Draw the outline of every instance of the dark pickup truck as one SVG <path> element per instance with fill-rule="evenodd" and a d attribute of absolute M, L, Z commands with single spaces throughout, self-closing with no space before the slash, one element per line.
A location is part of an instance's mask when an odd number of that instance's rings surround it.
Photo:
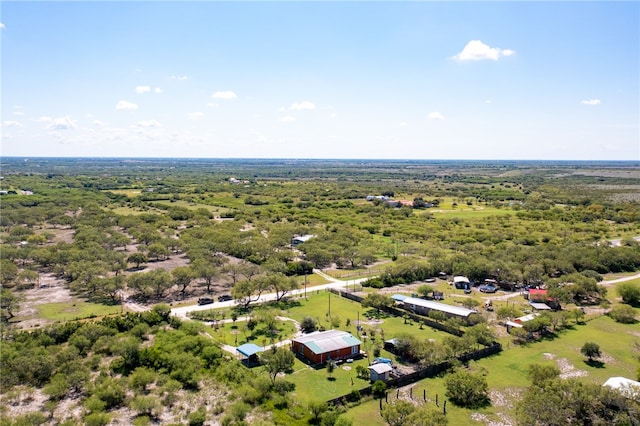
<path fill-rule="evenodd" d="M 198 300 L 198 304 L 201 305 L 211 304 L 214 303 L 214 299 L 205 297 L 206 298 L 199 298 Z"/>
<path fill-rule="evenodd" d="M 221 302 L 228 301 L 232 300 L 232 296 L 228 294 L 226 294 L 218 297 L 218 301 Z"/>

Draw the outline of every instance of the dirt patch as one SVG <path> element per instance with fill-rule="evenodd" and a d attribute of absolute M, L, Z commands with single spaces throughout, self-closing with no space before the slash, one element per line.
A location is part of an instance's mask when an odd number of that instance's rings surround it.
<path fill-rule="evenodd" d="M 42 326 L 52 322 L 41 318 L 29 318 L 38 315 L 37 306 L 47 303 L 56 303 L 67 302 L 73 299 L 69 289 L 64 286 L 64 280 L 58 278 L 51 274 L 41 274 L 39 279 L 40 287 L 32 289 L 25 290 L 21 292 L 23 299 L 20 303 L 20 309 L 16 314 L 15 328 L 19 329 L 23 329 Z"/>
<path fill-rule="evenodd" d="M 487 415 L 475 412 L 471 416 L 472 420 L 483 423 L 488 426 L 512 426 L 516 423 L 510 419 L 505 413 L 499 413 L 496 415 L 500 418 L 498 420 L 492 419 Z"/>
<path fill-rule="evenodd" d="M 580 377 L 587 376 L 587 372 L 584 370 L 580 370 L 576 369 L 574 365 L 570 363 L 568 359 L 564 358 L 560 358 L 556 360 L 556 364 L 561 371 L 560 378 Z"/>
<path fill-rule="evenodd" d="M 505 406 L 510 407 L 514 405 L 514 403 L 520 399 L 524 389 L 518 388 L 506 388 L 500 391 L 496 390 L 492 390 L 488 393 L 491 401 L 491 405 L 495 407 L 503 407 Z"/>

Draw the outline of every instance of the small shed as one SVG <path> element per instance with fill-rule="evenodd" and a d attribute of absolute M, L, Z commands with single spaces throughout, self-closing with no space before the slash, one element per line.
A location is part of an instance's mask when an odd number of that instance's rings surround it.
<path fill-rule="evenodd" d="M 385 363 L 377 363 L 368 367 L 370 372 L 370 380 L 373 382 L 380 380 L 385 381 L 389 380 L 390 373 L 392 370 L 392 365 Z"/>
<path fill-rule="evenodd" d="M 384 341 L 383 345 L 384 349 L 392 353 L 395 353 L 398 345 L 400 342 L 397 338 L 393 338 L 385 341 Z"/>
<path fill-rule="evenodd" d="M 250 343 L 246 343 L 236 348 L 236 351 L 241 354 L 242 360 L 248 363 L 258 363 L 259 361 L 258 357 L 258 353 L 265 351 L 263 348 L 254 344 Z"/>

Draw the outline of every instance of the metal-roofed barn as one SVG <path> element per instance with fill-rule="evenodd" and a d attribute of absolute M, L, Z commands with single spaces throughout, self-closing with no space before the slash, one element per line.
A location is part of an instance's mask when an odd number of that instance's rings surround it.
<path fill-rule="evenodd" d="M 459 318 L 468 319 L 471 314 L 476 313 L 476 311 L 465 308 L 428 300 L 418 298 L 408 297 L 403 300 L 404 308 L 415 313 L 426 315 L 431 311 L 439 311 L 444 313 L 448 317 L 457 317 Z"/>
<path fill-rule="evenodd" d="M 338 330 L 329 330 L 327 331 L 310 333 L 292 340 L 292 350 L 297 354 L 303 357 L 314 364 L 322 364 L 329 360 L 337 360 L 351 358 L 359 355 L 361 342 L 350 333 Z"/>

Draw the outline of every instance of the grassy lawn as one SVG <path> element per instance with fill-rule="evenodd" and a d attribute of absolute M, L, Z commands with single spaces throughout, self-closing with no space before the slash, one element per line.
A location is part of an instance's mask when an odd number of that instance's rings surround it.
<path fill-rule="evenodd" d="M 385 266 L 381 266 L 374 269 L 362 268 L 358 269 L 338 270 L 328 270 L 324 272 L 328 275 L 335 278 L 344 280 L 353 279 L 367 278 L 379 275 L 385 270 Z"/>
<path fill-rule="evenodd" d="M 315 369 L 296 359 L 292 374 L 287 375 L 286 379 L 291 382 L 296 384 L 296 389 L 293 396 L 302 403 L 305 404 L 311 401 L 328 400 L 343 395 L 347 394 L 353 390 L 361 389 L 369 385 L 369 381 L 357 378 L 355 369 L 357 365 L 369 366 L 367 359 L 356 360 L 352 363 L 345 363 L 336 366 L 330 380 L 326 367 Z"/>
<path fill-rule="evenodd" d="M 121 313 L 121 305 L 110 306 L 88 302 L 74 301 L 69 302 L 65 302 L 41 304 L 37 306 L 38 316 L 44 319 L 55 321 L 65 321 L 95 317 L 101 317 L 107 315 Z"/>
<path fill-rule="evenodd" d="M 259 346 L 266 346 L 284 340 L 292 338 L 298 330 L 292 321 L 277 321 L 276 326 L 277 334 L 272 334 L 262 322 L 252 331 L 248 330 L 245 321 L 237 321 L 235 322 L 220 324 L 217 329 L 212 327 L 207 330 L 210 335 L 217 341 L 223 344 L 235 346 L 239 346 L 246 343 L 253 343 Z"/>
<path fill-rule="evenodd" d="M 503 403 L 477 410 L 470 410 L 456 407 L 451 404 L 447 404 L 447 416 L 450 424 L 484 424 L 471 419 L 471 415 L 475 413 L 485 416 L 490 421 L 504 423 L 501 416 L 506 414 L 513 419 L 518 392 L 528 385 L 527 368 L 529 364 L 536 363 L 556 365 L 568 376 L 579 377 L 583 380 L 601 384 L 612 376 L 635 378 L 637 366 L 636 351 L 633 344 L 640 340 L 637 330 L 637 325 L 627 325 L 616 323 L 604 315 L 574 328 L 563 331 L 554 339 L 548 339 L 522 346 L 506 346 L 501 354 L 472 363 L 474 368 L 486 370 L 490 390 L 504 397 Z M 348 411 L 345 416 L 353 420 L 355 424 L 364 424 L 375 426 L 385 424 L 379 413 L 379 401 L 373 400 L 362 404 Z M 413 388 L 414 399 L 421 399 L 425 389 L 429 403 L 434 404 L 435 394 L 438 394 L 441 407 L 445 391 L 443 377 L 438 377 L 419 381 Z M 600 347 L 603 354 L 601 367 L 588 365 L 579 349 L 588 341 L 596 342 Z M 395 390 L 389 392 L 390 400 L 395 398 Z"/>
<path fill-rule="evenodd" d="M 307 288 L 308 288 L 320 285 L 327 284 L 328 282 L 327 280 L 319 275 L 315 274 L 311 274 L 313 275 L 302 276 L 296 277 L 297 280 L 300 286 L 300 288 L 304 288 L 304 283 L 306 279 L 307 284 Z"/>

